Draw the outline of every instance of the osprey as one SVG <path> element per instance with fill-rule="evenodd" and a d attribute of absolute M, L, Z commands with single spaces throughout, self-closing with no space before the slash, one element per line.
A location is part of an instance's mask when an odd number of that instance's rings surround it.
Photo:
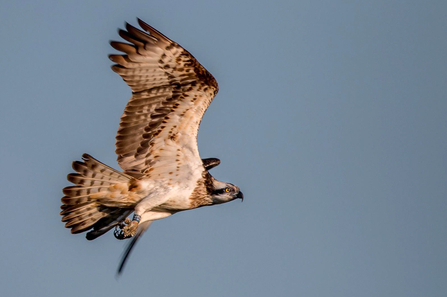
<path fill-rule="evenodd" d="M 208 171 L 221 163 L 217 158 L 201 159 L 198 151 L 197 140 L 198 128 L 204 113 L 218 91 L 218 84 L 212 75 L 186 50 L 138 18 L 138 22 L 143 31 L 126 23 L 126 30 L 119 30 L 119 35 L 129 43 L 111 41 L 111 46 L 124 54 L 108 56 L 116 65 L 112 65 L 112 70 L 120 75 L 133 91 L 122 116 L 116 138 L 116 146 L 117 160 L 123 172 L 114 169 L 100 162 L 88 154 L 82 156 L 83 161 L 72 162 L 75 173 L 68 174 L 67 179 L 75 185 L 64 188 L 61 209 L 62 220 L 67 228 L 71 228 L 71 233 L 79 233 L 87 231 L 86 238 L 92 240 L 115 228 L 114 234 L 117 239 L 132 238 L 122 258 L 118 273 L 122 271 L 126 260 L 135 243 L 154 220 L 165 218 L 178 212 L 204 206 L 225 203 L 238 198 L 243 199 L 243 194 L 236 185 L 216 180 Z M 128 218 L 133 212 L 133 219 Z"/>

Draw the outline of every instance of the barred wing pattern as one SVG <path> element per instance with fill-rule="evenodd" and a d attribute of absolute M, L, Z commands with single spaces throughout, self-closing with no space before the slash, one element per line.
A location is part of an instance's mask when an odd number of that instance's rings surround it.
<path fill-rule="evenodd" d="M 130 43 L 111 42 L 112 47 L 126 55 L 109 55 L 110 59 L 116 63 L 111 69 L 121 76 L 133 91 L 132 96 L 126 107 L 122 116 L 116 138 L 116 152 L 118 156 L 118 163 L 125 173 L 140 179 L 143 175 L 151 178 L 164 177 L 168 175 L 173 175 L 180 179 L 194 167 L 202 166 L 197 146 L 197 134 L 202 117 L 218 90 L 218 84 L 211 74 L 187 51 L 144 22 L 138 19 L 138 23 L 146 33 L 126 23 L 126 30 L 120 30 L 119 35 Z M 188 170 L 182 170 L 184 166 L 189 166 Z"/>

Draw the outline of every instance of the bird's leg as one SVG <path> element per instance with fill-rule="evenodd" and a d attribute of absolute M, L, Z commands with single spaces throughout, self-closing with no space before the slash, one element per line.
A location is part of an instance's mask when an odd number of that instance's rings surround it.
<path fill-rule="evenodd" d="M 136 214 L 134 214 L 132 221 L 128 218 L 127 218 L 121 223 L 115 227 L 114 236 L 118 239 L 126 239 L 134 236 L 136 233 L 141 217 L 140 215 Z"/>

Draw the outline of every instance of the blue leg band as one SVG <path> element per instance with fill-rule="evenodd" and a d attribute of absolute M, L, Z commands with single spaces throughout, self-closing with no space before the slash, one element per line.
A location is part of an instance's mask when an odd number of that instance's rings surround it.
<path fill-rule="evenodd" d="M 141 219 L 141 216 L 136 214 L 134 214 L 133 217 L 134 218 L 131 220 L 136 221 L 139 223 Z"/>

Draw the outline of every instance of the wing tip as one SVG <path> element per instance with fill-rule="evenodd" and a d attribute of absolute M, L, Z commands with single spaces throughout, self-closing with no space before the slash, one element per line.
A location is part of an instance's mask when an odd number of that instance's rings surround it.
<path fill-rule="evenodd" d="M 170 39 L 162 33 L 141 19 L 137 17 L 137 21 L 140 27 L 147 32 L 148 32 L 153 36 L 160 40 L 160 39 L 163 40 L 168 43 L 176 43 Z"/>

